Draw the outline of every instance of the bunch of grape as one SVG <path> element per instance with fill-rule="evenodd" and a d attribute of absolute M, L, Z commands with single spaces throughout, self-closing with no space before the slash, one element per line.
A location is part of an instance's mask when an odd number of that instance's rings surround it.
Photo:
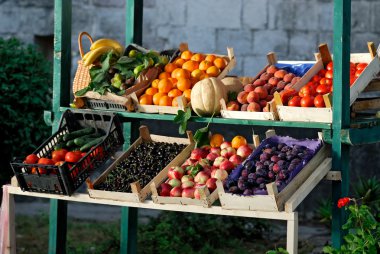
<path fill-rule="evenodd" d="M 247 159 L 242 165 L 241 173 L 238 179 L 228 181 L 226 187 L 230 193 L 247 195 L 262 194 L 266 194 L 266 184 L 273 182 L 275 182 L 280 191 L 284 188 L 291 173 L 294 170 L 301 164 L 303 159 L 312 154 L 312 150 L 300 145 L 287 145 L 283 143 L 276 144 L 278 145 L 268 144 L 264 146 L 260 154 L 255 157 Z"/>

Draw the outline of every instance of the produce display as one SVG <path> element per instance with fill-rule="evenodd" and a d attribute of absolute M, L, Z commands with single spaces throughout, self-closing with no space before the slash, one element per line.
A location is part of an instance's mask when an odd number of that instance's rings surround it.
<path fill-rule="evenodd" d="M 135 150 L 131 151 L 128 157 L 119 163 L 114 170 L 111 170 L 104 182 L 93 187 L 96 189 L 101 190 L 121 192 L 131 192 L 131 188 L 130 184 L 138 181 L 141 186 L 145 186 L 172 160 L 187 146 L 183 144 L 160 142 L 145 142 L 138 145 Z"/>
<path fill-rule="evenodd" d="M 314 140 L 300 141 L 287 137 L 280 137 L 274 136 L 263 141 L 261 145 L 240 165 L 234 170 L 225 183 L 225 189 L 234 194 L 251 195 L 258 195 L 267 194 L 266 187 L 267 183 L 275 182 L 279 192 L 287 185 L 302 168 L 314 155 L 321 145 L 320 141 Z"/>
<path fill-rule="evenodd" d="M 328 94 L 333 92 L 333 62 L 329 62 L 324 69 L 320 70 L 309 82 L 298 91 L 291 89 L 281 94 L 280 92 L 283 105 L 294 107 L 313 107 L 322 108 L 326 107 L 324 100 L 323 95 Z M 350 86 L 352 86 L 356 80 L 368 65 L 367 63 L 359 63 L 355 64 L 351 62 L 350 65 Z"/>
<path fill-rule="evenodd" d="M 168 179 L 160 185 L 158 193 L 161 196 L 192 198 L 200 199 L 199 187 L 206 186 L 211 194 L 216 188 L 216 180 L 225 180 L 230 172 L 246 158 L 252 153 L 252 149 L 247 143 L 246 139 L 241 136 L 234 137 L 231 142 L 224 141 L 224 137 L 220 134 L 214 134 L 210 140 L 210 146 L 206 146 L 199 148 L 195 148 L 191 153 L 190 157 L 180 166 L 171 167 L 168 172 Z"/>
<path fill-rule="evenodd" d="M 280 92 L 289 88 L 297 82 L 301 77 L 297 77 L 295 74 L 288 72 L 284 69 L 280 69 L 274 65 L 269 65 L 266 69 L 253 83 L 246 84 L 244 87 L 244 91 L 239 92 L 237 96 L 236 100 L 232 100 L 228 101 L 227 106 L 227 110 L 236 111 L 261 112 L 268 112 L 267 103 L 271 101 L 275 92 Z"/>
<path fill-rule="evenodd" d="M 146 90 L 144 94 L 139 97 L 139 103 L 142 105 L 150 105 L 169 106 L 178 107 L 177 97 L 182 96 L 186 99 L 186 103 L 190 102 L 192 89 L 197 82 L 209 77 L 217 77 L 221 72 L 228 65 L 228 61 L 224 58 L 213 55 L 207 55 L 198 53 L 194 53 L 188 50 L 182 52 L 180 56 L 170 63 L 166 64 L 163 72 L 152 82 L 152 86 Z"/>

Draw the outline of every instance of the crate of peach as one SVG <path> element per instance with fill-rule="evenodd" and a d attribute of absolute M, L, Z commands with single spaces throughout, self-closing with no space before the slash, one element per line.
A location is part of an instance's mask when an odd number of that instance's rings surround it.
<path fill-rule="evenodd" d="M 240 87 L 240 91 L 235 91 L 237 96 L 229 96 L 227 103 L 223 98 L 221 101 L 221 115 L 225 118 L 241 119 L 272 120 L 277 120 L 278 118 L 275 104 L 273 99 L 275 92 L 280 92 L 295 84 L 300 82 L 305 79 L 305 74 L 312 65 L 311 64 L 303 66 L 303 68 L 297 68 L 297 64 L 284 65 L 278 63 L 275 53 L 271 52 L 267 56 L 268 63 L 255 77 L 240 79 L 243 83 Z M 237 79 L 235 83 L 240 82 Z M 237 84 L 235 87 L 239 87 Z"/>
<path fill-rule="evenodd" d="M 280 120 L 289 121 L 321 122 L 328 123 L 332 123 L 332 105 L 333 83 L 333 63 L 331 54 L 326 44 L 319 45 L 319 54 L 316 55 L 317 61 L 307 74 L 307 79 L 303 80 L 285 91 L 279 93 L 275 93 L 275 101 Z M 380 71 L 380 61 L 372 42 L 368 44 L 370 53 L 363 53 L 351 54 L 350 71 L 350 104 L 354 110 L 356 104 L 356 100 L 360 94 Z"/>
<path fill-rule="evenodd" d="M 218 193 L 216 190 L 216 180 L 222 181 L 226 179 L 231 171 L 245 160 L 251 153 L 253 149 L 252 146 L 247 144 L 247 140 L 242 136 L 237 136 L 233 138 L 231 142 L 225 141 L 221 134 L 214 134 L 210 139 L 210 145 L 195 148 L 187 154 L 181 154 L 182 157 L 178 165 L 173 165 L 161 179 L 151 184 L 152 197 L 153 203 L 166 204 L 197 205 L 197 206 L 210 207 L 218 198 Z"/>
<path fill-rule="evenodd" d="M 181 54 L 165 66 L 164 71 L 159 74 L 158 78 L 153 81 L 150 87 L 146 89 L 144 93 L 140 96 L 132 96 L 136 112 L 154 113 L 177 114 L 178 110 L 183 110 L 191 105 L 191 91 L 195 84 L 201 80 L 210 77 L 217 77 L 221 79 L 226 76 L 229 71 L 237 64 L 233 52 L 233 48 L 227 48 L 228 56 L 222 55 L 195 53 L 189 50 L 185 44 L 180 46 Z"/>
<path fill-rule="evenodd" d="M 331 158 L 328 158 L 329 153 L 327 148 L 323 144 L 321 140 L 313 139 L 299 140 L 289 137 L 285 137 L 273 135 L 264 139 L 261 143 L 245 161 L 234 169 L 225 182 L 217 181 L 217 188 L 222 209 L 239 210 L 266 211 L 283 211 L 287 202 L 292 203 L 286 211 L 293 211 L 296 207 L 324 177 L 331 168 Z"/>

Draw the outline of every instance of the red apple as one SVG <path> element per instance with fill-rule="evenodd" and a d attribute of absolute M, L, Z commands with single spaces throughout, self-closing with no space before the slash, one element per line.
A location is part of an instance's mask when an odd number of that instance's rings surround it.
<path fill-rule="evenodd" d="M 194 193 L 194 198 L 197 199 L 201 199 L 199 190 L 200 188 L 201 187 L 196 187 Z"/>
<path fill-rule="evenodd" d="M 181 185 L 181 181 L 177 179 L 172 179 L 167 183 L 170 185 L 174 188 L 175 187 L 179 187 Z"/>
<path fill-rule="evenodd" d="M 235 154 L 236 154 L 236 150 L 232 147 L 228 147 L 224 149 L 223 148 L 221 152 L 221 156 L 228 158 Z"/>
<path fill-rule="evenodd" d="M 182 190 L 182 197 L 189 198 L 194 198 L 194 194 L 195 188 L 193 187 L 188 187 L 190 188 L 186 188 Z"/>
<path fill-rule="evenodd" d="M 210 153 L 214 153 L 215 154 L 220 155 L 221 149 L 218 147 L 213 147 L 210 149 Z"/>
<path fill-rule="evenodd" d="M 251 147 L 247 145 L 242 145 L 244 146 L 240 146 L 237 150 L 237 155 L 241 156 L 243 160 L 244 159 L 247 158 L 252 152 L 253 151 Z"/>
<path fill-rule="evenodd" d="M 211 146 L 209 145 L 205 145 L 201 146 L 201 148 L 202 149 L 208 153 L 209 153 L 209 152 L 211 148 Z"/>
<path fill-rule="evenodd" d="M 181 182 L 183 183 L 187 181 L 194 181 L 194 180 L 193 176 L 189 175 L 185 175 L 181 178 Z"/>
<path fill-rule="evenodd" d="M 228 159 L 222 156 L 220 156 L 218 157 L 214 160 L 213 166 L 218 167 L 219 167 L 222 162 L 227 160 Z"/>
<path fill-rule="evenodd" d="M 195 183 L 192 181 L 184 181 L 186 182 L 182 182 L 181 188 L 183 189 L 191 187 L 194 187 Z"/>
<path fill-rule="evenodd" d="M 160 185 L 160 189 L 159 194 L 161 196 L 170 196 L 170 192 L 172 188 L 173 187 L 169 184 L 167 183 L 163 183 Z"/>
<path fill-rule="evenodd" d="M 221 150 L 227 148 L 227 147 L 231 147 L 232 146 L 230 142 L 226 141 L 224 141 L 220 146 L 220 148 Z"/>
<path fill-rule="evenodd" d="M 216 184 L 217 179 L 215 178 L 211 178 L 207 180 L 206 185 L 210 192 L 214 191 L 217 187 Z"/>
<path fill-rule="evenodd" d="M 212 171 L 211 177 L 214 178 L 215 178 L 222 181 L 228 177 L 228 174 L 226 170 L 220 169 L 216 169 Z"/>
<path fill-rule="evenodd" d="M 181 197 L 182 193 L 182 188 L 179 186 L 172 188 L 170 192 L 170 197 Z"/>
<path fill-rule="evenodd" d="M 206 160 L 207 159 L 210 161 L 214 161 L 218 156 L 218 154 L 214 153 L 210 153 L 206 156 Z"/>
<path fill-rule="evenodd" d="M 208 153 L 203 149 L 201 148 L 197 148 L 195 149 L 191 152 L 190 160 L 191 159 L 200 161 L 198 160 L 200 160 L 206 157 Z"/>
<path fill-rule="evenodd" d="M 233 163 L 234 166 L 236 166 L 242 163 L 243 161 L 242 157 L 239 155 L 236 154 L 232 155 L 229 159 L 229 161 Z"/>
<path fill-rule="evenodd" d="M 195 176 L 194 181 L 197 183 L 201 184 L 205 184 L 206 182 L 210 177 L 208 174 L 203 171 L 200 172 Z"/>
<path fill-rule="evenodd" d="M 181 179 L 184 174 L 184 169 L 182 167 L 176 166 L 177 167 L 173 167 L 169 168 L 168 174 L 168 178 L 171 179 Z"/>
<path fill-rule="evenodd" d="M 223 162 L 222 162 L 219 167 L 220 169 L 228 171 L 234 169 L 235 167 L 233 163 L 231 161 L 227 160 Z"/>
<path fill-rule="evenodd" d="M 190 166 L 195 165 L 198 161 L 199 160 L 195 160 L 190 158 L 186 160 L 184 164 L 185 165 Z"/>
<path fill-rule="evenodd" d="M 212 163 L 207 158 L 203 158 L 205 159 L 201 159 L 199 162 L 199 166 L 200 165 L 203 167 L 207 166 L 211 166 Z"/>
<path fill-rule="evenodd" d="M 240 107 L 240 104 L 236 101 L 232 101 L 228 102 L 226 106 L 227 108 L 227 110 L 234 111 L 239 111 Z"/>
<path fill-rule="evenodd" d="M 210 176 L 211 174 L 212 168 L 211 170 L 212 166 L 206 166 L 203 168 L 203 172 Z"/>

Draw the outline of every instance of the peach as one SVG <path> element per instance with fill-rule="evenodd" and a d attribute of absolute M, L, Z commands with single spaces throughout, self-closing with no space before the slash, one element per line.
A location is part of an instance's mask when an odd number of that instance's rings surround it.
<path fill-rule="evenodd" d="M 291 82 L 292 85 L 296 84 L 301 78 L 302 77 L 294 77 Z"/>
<path fill-rule="evenodd" d="M 274 73 L 274 77 L 276 77 L 280 79 L 284 79 L 282 78 L 288 73 L 286 71 L 281 69 L 282 70 L 279 70 Z"/>
<path fill-rule="evenodd" d="M 274 65 L 270 65 L 266 70 L 267 73 L 272 73 L 273 74 L 278 70 L 276 66 Z"/>
<path fill-rule="evenodd" d="M 244 91 L 249 92 L 253 91 L 254 90 L 256 86 L 252 84 L 248 84 L 244 86 Z"/>
<path fill-rule="evenodd" d="M 253 84 L 253 85 L 258 86 L 262 86 L 266 84 L 266 81 L 261 79 L 258 79 L 254 81 Z"/>
<path fill-rule="evenodd" d="M 265 99 L 268 95 L 268 91 L 263 87 L 256 87 L 254 91 L 259 94 L 260 99 Z"/>
<path fill-rule="evenodd" d="M 285 75 L 283 79 L 285 82 L 291 82 L 292 80 L 295 76 L 293 73 L 289 73 Z"/>
<path fill-rule="evenodd" d="M 285 87 L 287 83 L 284 81 L 279 81 L 277 84 L 277 88 L 282 90 L 283 88 L 284 90 L 284 86 Z"/>
<path fill-rule="evenodd" d="M 246 104 L 247 103 L 247 99 L 248 93 L 249 92 L 243 91 L 239 93 L 237 97 L 238 102 L 242 104 Z"/>
<path fill-rule="evenodd" d="M 289 83 L 284 87 L 284 90 L 288 90 L 291 89 L 293 84 Z"/>
<path fill-rule="evenodd" d="M 240 106 L 238 102 L 236 101 L 231 101 L 229 102 L 228 102 L 226 106 L 227 106 L 227 110 L 234 111 L 238 111 L 240 108 Z"/>
<path fill-rule="evenodd" d="M 263 108 L 267 105 L 267 101 L 265 100 L 260 100 L 259 103 L 261 108 Z"/>
<path fill-rule="evenodd" d="M 249 93 L 247 97 L 247 102 L 249 103 L 254 102 L 258 102 L 260 100 L 259 96 L 256 92 L 253 91 L 249 92 Z"/>
<path fill-rule="evenodd" d="M 255 102 L 253 102 L 249 104 L 247 108 L 247 111 L 250 112 L 260 112 L 261 110 L 261 108 L 259 104 Z"/>
<path fill-rule="evenodd" d="M 272 73 L 268 73 L 264 72 L 265 73 L 261 74 L 260 79 L 265 80 L 263 81 L 268 81 L 272 76 L 273 78 L 273 74 Z"/>
<path fill-rule="evenodd" d="M 268 95 L 266 99 L 264 99 L 268 102 L 270 102 L 274 97 L 274 95 Z"/>
<path fill-rule="evenodd" d="M 270 91 L 268 96 L 271 95 L 272 95 L 277 91 L 282 90 L 277 88 L 278 87 L 273 87 Z"/>
<path fill-rule="evenodd" d="M 248 105 L 250 104 L 243 104 L 241 107 L 241 111 L 247 111 Z"/>
<path fill-rule="evenodd" d="M 280 80 L 279 78 L 273 77 L 269 79 L 268 83 L 272 85 L 277 85 Z"/>
<path fill-rule="evenodd" d="M 261 86 L 266 89 L 268 91 L 269 91 L 274 87 L 272 85 L 268 83 L 268 84 L 263 85 L 265 86 Z"/>

